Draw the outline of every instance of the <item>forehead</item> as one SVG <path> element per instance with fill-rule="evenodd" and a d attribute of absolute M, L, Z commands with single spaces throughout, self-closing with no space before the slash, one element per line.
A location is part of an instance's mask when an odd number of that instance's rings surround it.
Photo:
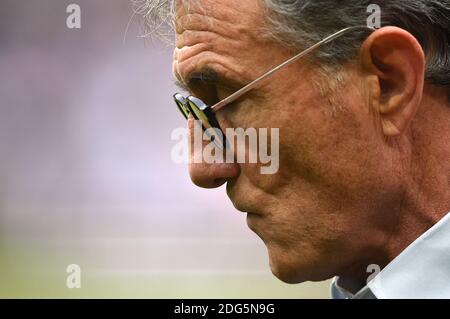
<path fill-rule="evenodd" d="M 231 23 L 234 25 L 253 25 L 261 15 L 261 0 L 228 0 L 224 1 L 216 0 L 177 0 L 175 9 L 177 24 L 177 26 L 184 27 L 193 27 L 187 22 L 189 22 L 186 16 L 193 15 L 201 16 L 206 19 L 209 18 L 211 22 L 216 22 Z"/>
<path fill-rule="evenodd" d="M 176 8 L 176 47 L 174 55 L 174 75 L 183 83 L 188 83 L 191 76 L 207 69 L 210 74 L 212 69 L 221 75 L 226 72 L 227 77 L 250 76 L 245 70 L 255 62 L 255 54 L 249 51 L 257 48 L 261 37 L 259 31 L 263 25 L 263 11 L 260 5 L 260 0 L 249 0 L 243 1 L 231 0 L 225 1 L 203 0 L 192 0 L 188 1 L 177 1 Z M 248 79 L 240 79 L 244 82 Z"/>

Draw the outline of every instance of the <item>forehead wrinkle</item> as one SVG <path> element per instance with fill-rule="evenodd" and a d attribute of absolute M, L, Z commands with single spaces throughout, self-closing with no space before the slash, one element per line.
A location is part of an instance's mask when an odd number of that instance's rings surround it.
<path fill-rule="evenodd" d="M 183 10 L 184 5 L 177 12 L 175 22 L 177 34 L 182 34 L 185 30 L 202 31 L 212 31 L 225 37 L 236 38 L 242 37 L 243 34 L 254 32 L 264 24 L 261 13 L 261 8 L 257 5 L 252 6 L 247 2 L 229 0 L 224 2 L 216 1 L 200 1 L 195 2 L 199 3 L 188 10 Z M 254 2 L 259 4 L 259 1 Z"/>
<path fill-rule="evenodd" d="M 255 40 L 256 35 L 251 34 L 257 32 L 255 26 L 262 22 L 260 17 L 257 24 L 253 16 L 259 16 L 255 10 L 246 3 L 238 2 L 231 0 L 224 3 L 215 2 L 213 6 L 199 8 L 200 3 L 187 9 L 182 6 L 177 12 L 177 44 L 175 64 L 178 71 L 176 75 L 180 82 L 185 84 L 183 87 L 186 88 L 186 84 L 191 75 L 200 72 L 206 68 L 215 68 L 221 74 L 226 74 L 228 78 L 234 78 L 241 86 L 252 79 L 246 74 L 242 74 L 238 71 L 245 71 L 237 56 L 242 48 L 245 51 L 247 40 Z M 233 2 L 238 5 L 232 6 Z"/>
<path fill-rule="evenodd" d="M 230 39 L 239 39 L 243 34 L 249 32 L 242 27 L 239 27 L 235 24 L 225 21 L 203 16 L 198 14 L 190 14 L 179 19 L 176 25 L 176 36 L 182 36 L 186 31 L 197 32 L 211 32 Z"/>
<path fill-rule="evenodd" d="M 235 44 L 240 42 L 240 40 L 230 32 L 224 33 L 222 34 L 215 31 L 205 30 L 196 30 L 188 29 L 190 30 L 185 30 L 180 34 L 176 34 L 176 48 L 180 49 L 184 47 L 192 46 L 196 44 L 203 43 L 209 45 L 217 42 L 222 40 L 226 40 Z"/>
<path fill-rule="evenodd" d="M 178 61 L 180 62 L 189 57 L 202 51 L 212 51 L 220 54 L 232 56 L 236 55 L 241 50 L 245 50 L 248 42 L 256 40 L 254 33 L 258 33 L 252 28 L 247 25 L 250 21 L 249 16 L 245 11 L 255 14 L 258 13 L 254 6 L 250 6 L 250 10 L 238 10 L 238 6 L 232 6 L 228 3 L 236 1 L 226 1 L 226 4 L 216 1 L 194 1 L 196 4 L 187 10 L 179 9 L 178 24 L 176 39 L 177 55 Z M 205 11 L 212 14 L 206 16 Z M 200 10 L 199 5 L 203 5 Z M 212 8 L 217 10 L 210 10 Z M 227 42 L 221 40 L 228 40 Z"/>
<path fill-rule="evenodd" d="M 175 51 L 175 59 L 178 64 L 182 63 L 196 56 L 198 56 L 205 52 L 212 52 L 212 45 L 202 42 L 200 42 L 190 46 L 186 46 L 180 49 L 179 48 L 175 48 L 174 53 Z"/>
<path fill-rule="evenodd" d="M 199 31 L 189 31 L 184 34 L 184 36 L 177 36 L 176 42 L 176 46 L 174 50 L 174 60 L 180 63 L 192 57 L 197 56 L 205 52 L 212 52 L 225 57 L 232 57 L 246 49 L 241 40 L 240 41 L 223 37 L 213 32 Z"/>
<path fill-rule="evenodd" d="M 218 71 L 213 68 L 215 66 L 221 70 L 220 74 L 225 72 L 228 74 L 227 78 L 235 79 L 235 82 L 243 83 L 239 74 L 236 69 L 240 64 L 236 58 L 236 53 L 238 53 L 240 49 L 238 43 L 232 43 L 230 46 L 229 40 L 219 36 L 214 36 L 211 32 L 211 36 L 207 37 L 206 41 L 199 41 L 201 40 L 205 40 L 205 37 L 197 37 L 189 46 L 185 46 L 181 48 L 175 48 L 174 53 L 174 69 L 178 78 L 184 83 L 188 82 L 189 74 L 201 73 L 208 69 L 213 69 L 218 73 Z"/>

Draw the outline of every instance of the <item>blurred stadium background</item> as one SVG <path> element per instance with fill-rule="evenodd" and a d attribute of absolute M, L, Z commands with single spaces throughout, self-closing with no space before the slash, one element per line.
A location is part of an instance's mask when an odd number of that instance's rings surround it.
<path fill-rule="evenodd" d="M 204 298 L 328 298 L 329 282 L 288 285 L 280 282 L 270 273 L 265 245 L 247 228 L 244 214 L 236 212 L 228 200 L 223 188 L 211 191 L 195 188 L 190 184 L 185 166 L 172 163 L 170 153 L 173 142 L 170 138 L 171 130 L 186 125 L 171 102 L 171 95 L 176 89 L 171 80 L 171 47 L 142 40 L 137 17 L 132 21 L 125 42 L 124 33 L 133 14 L 128 0 L 37 0 L 31 1 L 1 0 L 0 7 L 0 298 L 23 297 Z M 79 31 L 66 28 L 66 6 L 72 2 L 81 5 L 82 27 Z M 66 284 L 66 266 L 77 263 L 81 268 L 81 289 L 67 289 Z"/>

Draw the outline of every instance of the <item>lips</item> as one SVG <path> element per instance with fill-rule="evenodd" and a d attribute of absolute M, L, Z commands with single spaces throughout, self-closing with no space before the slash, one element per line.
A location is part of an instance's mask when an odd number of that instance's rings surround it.
<path fill-rule="evenodd" d="M 249 205 L 241 206 L 236 206 L 235 204 L 235 208 L 239 211 L 248 215 L 253 216 L 260 216 L 262 215 L 261 212 L 257 211 L 254 207 L 249 207 Z"/>
<path fill-rule="evenodd" d="M 244 213 L 254 214 L 253 211 L 253 209 L 249 206 L 251 205 L 246 205 L 242 203 L 237 203 L 239 202 L 235 201 L 230 197 L 232 203 L 236 210 L 237 210 Z"/>
<path fill-rule="evenodd" d="M 237 190 L 234 181 L 229 181 L 227 184 L 227 194 L 233 205 L 238 211 L 249 214 L 250 215 L 261 215 L 259 210 L 254 203 L 250 203 L 246 199 L 245 192 L 241 192 Z M 262 205 L 258 205 L 259 207 Z"/>
<path fill-rule="evenodd" d="M 230 198 L 232 202 L 234 207 L 240 212 L 245 213 L 251 216 L 262 216 L 263 214 L 263 212 L 261 210 L 261 205 L 257 205 L 260 207 L 255 207 L 257 206 L 252 204 L 254 203 L 249 203 L 248 201 L 244 203 L 243 201 L 239 202 L 234 200 Z"/>

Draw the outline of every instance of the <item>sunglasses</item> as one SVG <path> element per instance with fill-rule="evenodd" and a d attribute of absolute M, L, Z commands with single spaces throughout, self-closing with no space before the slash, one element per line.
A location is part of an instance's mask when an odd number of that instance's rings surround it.
<path fill-rule="evenodd" d="M 201 121 L 203 130 L 207 135 L 216 145 L 219 149 L 223 149 L 227 144 L 225 135 L 220 128 L 215 116 L 213 109 L 205 104 L 203 101 L 193 96 L 190 96 L 186 98 L 182 95 L 178 93 L 174 94 L 174 99 L 180 111 L 187 120 L 190 114 L 192 114 L 193 118 L 198 121 Z M 217 137 L 222 137 L 221 139 Z"/>
<path fill-rule="evenodd" d="M 221 129 L 216 118 L 215 113 L 227 105 L 233 102 L 257 86 L 260 82 L 266 79 L 281 69 L 290 65 L 296 61 L 322 46 L 350 32 L 357 31 L 373 31 L 376 29 L 366 26 L 356 26 L 343 29 L 329 36 L 305 50 L 265 73 L 261 76 L 228 97 L 212 106 L 208 106 L 200 99 L 193 96 L 185 97 L 179 93 L 177 93 L 173 96 L 178 109 L 187 120 L 190 114 L 194 119 L 202 122 L 202 128 L 210 137 L 218 147 L 222 148 L 227 145 L 225 135 Z M 217 136 L 223 136 L 222 140 L 218 139 Z M 211 134 L 211 132 L 215 132 L 218 134 Z"/>

